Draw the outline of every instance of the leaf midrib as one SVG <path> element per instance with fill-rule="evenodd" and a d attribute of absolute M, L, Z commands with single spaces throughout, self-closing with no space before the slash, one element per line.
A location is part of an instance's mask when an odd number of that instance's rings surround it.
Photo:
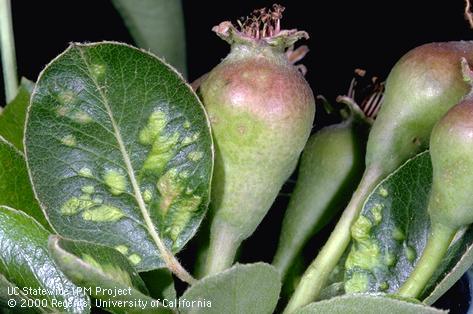
<path fill-rule="evenodd" d="M 134 197 L 139 207 L 148 231 L 160 252 L 161 257 L 162 257 L 168 266 L 170 264 L 169 255 L 170 254 L 157 232 L 149 214 L 148 210 L 143 199 L 134 173 L 135 173 L 128 154 L 125 147 L 120 131 L 116 122 L 113 116 L 113 113 L 106 97 L 102 90 L 102 88 L 98 83 L 92 74 L 90 65 L 81 48 L 76 46 L 75 48 L 79 51 L 80 56 L 86 65 L 89 76 L 96 88 L 96 89 L 100 96 L 103 104 L 110 119 L 113 128 L 115 139 L 116 139 L 126 167 L 128 177 L 129 177 L 134 193 Z"/>

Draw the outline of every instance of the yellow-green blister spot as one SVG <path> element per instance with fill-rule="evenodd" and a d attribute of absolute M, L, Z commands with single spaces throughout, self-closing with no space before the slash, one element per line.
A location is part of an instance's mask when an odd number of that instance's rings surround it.
<path fill-rule="evenodd" d="M 110 278 L 115 280 L 128 286 L 132 286 L 131 278 L 129 274 L 120 268 L 114 265 L 107 264 L 103 265 L 99 263 L 91 256 L 87 254 L 83 254 L 81 257 L 82 260 L 100 271 L 105 275 Z"/>
<path fill-rule="evenodd" d="M 190 174 L 188 170 L 184 170 L 180 172 L 179 175 L 180 178 L 185 179 L 189 178 Z"/>
<path fill-rule="evenodd" d="M 191 125 L 190 121 L 186 120 L 183 125 L 183 127 L 187 129 L 191 127 Z"/>
<path fill-rule="evenodd" d="M 56 111 L 57 115 L 61 117 L 63 117 L 67 115 L 70 111 L 70 107 L 66 106 L 59 106 Z"/>
<path fill-rule="evenodd" d="M 389 285 L 388 282 L 384 281 L 380 283 L 379 288 L 382 291 L 386 291 L 389 289 Z"/>
<path fill-rule="evenodd" d="M 141 261 L 141 257 L 139 255 L 135 254 L 130 254 L 132 255 L 128 256 L 129 261 L 134 265 L 136 265 L 140 263 Z"/>
<path fill-rule="evenodd" d="M 405 235 L 403 231 L 398 227 L 395 227 L 392 232 L 392 238 L 397 241 L 400 242 L 404 240 L 405 240 Z"/>
<path fill-rule="evenodd" d="M 104 64 L 92 64 L 91 67 L 91 72 L 93 76 L 97 79 L 101 78 L 105 73 L 106 68 Z"/>
<path fill-rule="evenodd" d="M 97 204 L 98 205 L 103 203 L 103 198 L 102 198 L 98 196 L 95 197 L 91 200 L 95 203 L 93 204 Z"/>
<path fill-rule="evenodd" d="M 199 137 L 200 133 L 198 132 L 195 133 L 189 136 L 184 137 L 184 138 L 181 142 L 182 145 L 188 145 L 194 143 Z"/>
<path fill-rule="evenodd" d="M 380 187 L 379 190 L 379 195 L 385 198 L 389 195 L 389 194 L 386 188 L 384 187 Z"/>
<path fill-rule="evenodd" d="M 92 199 L 90 194 L 83 194 L 79 196 L 79 199 L 85 201 L 91 201 L 91 199 Z"/>
<path fill-rule="evenodd" d="M 157 188 L 161 196 L 160 201 L 160 209 L 162 214 L 166 215 L 170 207 L 175 199 L 181 194 L 183 190 L 183 186 L 177 179 L 177 173 L 178 175 L 177 169 L 173 168 L 165 173 L 158 181 Z"/>
<path fill-rule="evenodd" d="M 144 145 L 149 145 L 153 144 L 157 137 L 163 132 L 167 122 L 166 116 L 164 112 L 160 111 L 154 111 L 149 117 L 147 125 L 143 128 L 139 134 L 139 142 Z"/>
<path fill-rule="evenodd" d="M 93 209 L 86 210 L 82 213 L 82 217 L 84 220 L 98 222 L 114 222 L 120 219 L 125 216 L 122 210 L 116 207 L 109 205 L 101 205 Z"/>
<path fill-rule="evenodd" d="M 415 261 L 417 255 L 416 252 L 411 246 L 405 245 L 404 249 L 407 260 L 412 263 Z"/>
<path fill-rule="evenodd" d="M 71 198 L 65 202 L 61 208 L 61 214 L 66 215 L 72 215 L 77 213 L 82 210 L 86 210 L 94 206 L 95 205 L 92 201 L 85 199 L 81 199 L 81 197 L 77 198 L 78 197 L 73 197 Z"/>
<path fill-rule="evenodd" d="M 384 258 L 384 262 L 386 266 L 391 267 L 395 265 L 397 261 L 397 259 L 395 255 L 393 253 L 389 252 L 385 254 Z"/>
<path fill-rule="evenodd" d="M 118 171 L 114 169 L 110 169 L 106 171 L 105 172 L 103 178 L 110 191 L 113 195 L 119 195 L 126 191 L 127 184 L 126 179 L 126 178 L 123 174 Z"/>
<path fill-rule="evenodd" d="M 95 268 L 102 270 L 102 265 L 96 261 L 93 257 L 88 254 L 83 254 L 81 257 L 82 260 Z"/>
<path fill-rule="evenodd" d="M 366 217 L 362 215 L 360 215 L 353 225 L 352 224 L 351 231 L 352 237 L 356 240 L 360 241 L 369 238 L 370 233 L 372 226 L 372 224 L 370 220 Z"/>
<path fill-rule="evenodd" d="M 95 193 L 95 187 L 92 185 L 86 185 L 81 188 L 81 191 L 87 194 L 91 194 Z"/>
<path fill-rule="evenodd" d="M 119 245 L 115 247 L 115 249 L 124 255 L 128 254 L 128 247 L 124 245 Z"/>
<path fill-rule="evenodd" d="M 91 169 L 86 167 L 81 168 L 78 172 L 79 176 L 87 178 L 93 178 L 93 174 Z"/>
<path fill-rule="evenodd" d="M 166 166 L 169 161 L 175 156 L 175 149 L 177 145 L 179 139 L 179 135 L 176 131 L 172 136 L 167 136 L 161 135 L 157 136 L 147 157 L 143 165 L 143 169 L 146 171 L 152 172 L 157 174 L 161 173 Z"/>
<path fill-rule="evenodd" d="M 63 91 L 58 94 L 58 98 L 59 102 L 63 105 L 69 105 L 74 102 L 77 98 L 73 91 L 67 90 L 65 91 Z"/>
<path fill-rule="evenodd" d="M 371 208 L 371 213 L 373 217 L 375 225 L 378 225 L 382 220 L 382 211 L 385 205 L 378 203 Z"/>
<path fill-rule="evenodd" d="M 368 289 L 369 279 L 367 274 L 362 272 L 355 272 L 349 280 L 345 282 L 345 292 L 348 293 L 359 293 L 366 292 Z"/>
<path fill-rule="evenodd" d="M 72 118 L 75 122 L 82 124 L 86 124 L 92 122 L 93 120 L 91 116 L 87 113 L 82 111 L 77 111 L 73 113 Z"/>
<path fill-rule="evenodd" d="M 151 190 L 149 189 L 145 189 L 142 195 L 143 197 L 143 201 L 144 199 L 145 203 L 150 203 L 152 201 L 153 195 Z"/>
<path fill-rule="evenodd" d="M 75 136 L 71 135 L 66 135 L 61 139 L 61 143 L 69 147 L 74 147 L 78 144 L 77 143 Z"/>
<path fill-rule="evenodd" d="M 193 151 L 188 154 L 188 159 L 192 161 L 197 161 L 201 159 L 202 159 L 203 155 L 203 152 L 199 151 Z"/>
<path fill-rule="evenodd" d="M 184 211 L 193 212 L 197 210 L 202 200 L 200 196 L 194 195 L 195 196 L 190 196 L 192 197 L 182 199 L 179 203 L 179 207 L 181 211 Z"/>

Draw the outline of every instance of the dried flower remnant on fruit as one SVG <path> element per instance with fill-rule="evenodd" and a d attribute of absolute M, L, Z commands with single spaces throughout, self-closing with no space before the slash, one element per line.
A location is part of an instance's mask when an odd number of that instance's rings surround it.
<path fill-rule="evenodd" d="M 275 36 L 281 31 L 281 27 L 280 22 L 283 13 L 285 9 L 282 5 L 274 4 L 272 9 L 263 8 L 254 10 L 250 16 L 240 18 L 238 21 L 238 24 L 242 33 L 249 37 L 253 38 L 258 39 Z"/>

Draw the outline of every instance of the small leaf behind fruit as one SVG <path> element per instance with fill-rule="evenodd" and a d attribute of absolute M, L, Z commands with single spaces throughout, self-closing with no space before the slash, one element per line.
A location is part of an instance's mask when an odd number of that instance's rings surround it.
<path fill-rule="evenodd" d="M 192 313 L 219 314 L 223 313 L 230 314 L 259 314 L 272 313 L 276 306 L 281 288 L 280 277 L 278 272 L 273 266 L 263 263 L 256 263 L 245 265 L 237 264 L 231 268 L 216 275 L 204 278 L 189 288 L 180 299 L 181 304 L 180 313 Z M 192 306 L 185 306 L 197 301 L 201 302 L 200 308 L 196 303 Z"/>
<path fill-rule="evenodd" d="M 361 313 L 366 314 L 377 314 L 381 313 L 386 314 L 445 314 L 449 312 L 418 304 L 410 303 L 405 301 L 376 295 L 366 295 L 359 294 L 355 295 L 348 295 L 339 297 L 335 297 L 329 300 L 312 303 L 295 312 L 294 314 L 317 314 L 321 313 L 340 314 L 357 314 Z"/>
<path fill-rule="evenodd" d="M 181 1 L 157 0 L 142 0 L 138 1 L 122 0 L 112 0 L 113 3 L 122 16 L 130 32 L 138 46 L 142 48 L 150 51 L 161 57 L 174 66 L 186 76 L 186 55 L 184 19 Z"/>
<path fill-rule="evenodd" d="M 70 280 L 81 287 L 95 299 L 93 303 L 95 306 L 104 308 L 113 313 L 172 313 L 172 312 L 157 306 L 158 302 L 147 296 L 148 292 L 146 287 L 138 274 L 123 255 L 111 248 L 95 244 L 80 241 L 66 240 L 56 236 L 49 237 L 49 249 L 55 261 Z M 155 306 L 151 305 L 153 301 L 157 304 Z"/>
<path fill-rule="evenodd" d="M 0 115 L 0 136 L 2 136 L 14 145 L 18 150 L 23 151 L 23 139 L 25 119 L 34 83 L 24 78 L 23 78 L 16 97 L 8 104 Z"/>
<path fill-rule="evenodd" d="M 22 153 L 10 143 L 0 136 L 0 205 L 4 205 L 21 210 L 33 217 L 45 227 L 49 229 L 49 225 L 34 196 L 30 181 L 29 180 L 25 161 Z"/>
<path fill-rule="evenodd" d="M 47 244 L 49 232 L 28 215 L 5 206 L 0 206 L 0 261 L 0 274 L 4 275 L 0 279 L 0 289 L 17 286 L 21 295 L 17 297 L 18 301 L 31 299 L 33 301 L 39 302 L 41 311 L 45 312 L 78 313 L 89 313 L 90 302 L 89 298 L 65 277 L 48 254 Z M 3 303 L 11 298 L 3 290 L 0 294 Z M 17 302 L 16 309 L 21 312 L 21 303 Z"/>
<path fill-rule="evenodd" d="M 178 252 L 195 233 L 207 209 L 209 198 L 209 188 L 213 164 L 213 149 L 208 120 L 198 97 L 173 69 L 157 58 L 141 50 L 122 44 L 105 42 L 90 44 L 74 44 L 47 66 L 40 76 L 33 94 L 27 119 L 25 137 L 26 158 L 36 194 L 52 225 L 57 232 L 67 238 L 84 240 L 113 247 L 124 254 L 139 272 L 164 266 L 161 255 L 164 245 L 173 252 Z"/>

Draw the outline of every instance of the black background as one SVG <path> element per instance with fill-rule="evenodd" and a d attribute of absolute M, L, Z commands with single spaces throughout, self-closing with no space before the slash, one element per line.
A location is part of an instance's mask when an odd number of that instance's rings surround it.
<path fill-rule="evenodd" d="M 306 43 L 311 50 L 303 62 L 309 71 L 306 77 L 316 94 L 322 94 L 332 101 L 336 95 L 345 93 L 356 67 L 367 69 L 369 74 L 385 78 L 396 61 L 410 49 L 428 42 L 472 39 L 473 34 L 463 16 L 463 0 L 434 1 L 298 1 L 278 1 L 286 7 L 282 23 L 283 27 L 305 30 L 312 36 Z M 38 74 L 47 63 L 66 48 L 69 42 L 112 40 L 134 44 L 117 13 L 109 0 L 81 1 L 50 1 L 12 0 L 18 69 L 20 75 L 35 81 Z M 227 54 L 229 46 L 210 31 L 213 26 L 224 20 L 234 20 L 249 13 L 256 8 L 272 5 L 272 1 L 208 1 L 186 0 L 184 4 L 186 23 L 189 77 L 190 81 L 207 72 Z M 276 245 L 283 212 L 287 199 L 282 195 L 253 237 L 245 243 L 240 260 L 246 262 L 262 260 L 270 263 Z M 195 246 L 192 242 L 180 255 L 185 265 L 190 269 L 195 251 Z M 316 120 L 316 129 L 333 121 L 318 108 Z M 447 298 L 453 302 L 454 313 L 460 311 L 456 297 L 461 297 L 455 292 Z M 329 227 L 318 238 L 321 243 L 331 227 Z M 310 250 L 315 255 L 316 242 Z M 291 183 L 283 189 L 290 191 Z M 3 90 L 0 95 L 3 104 Z"/>

